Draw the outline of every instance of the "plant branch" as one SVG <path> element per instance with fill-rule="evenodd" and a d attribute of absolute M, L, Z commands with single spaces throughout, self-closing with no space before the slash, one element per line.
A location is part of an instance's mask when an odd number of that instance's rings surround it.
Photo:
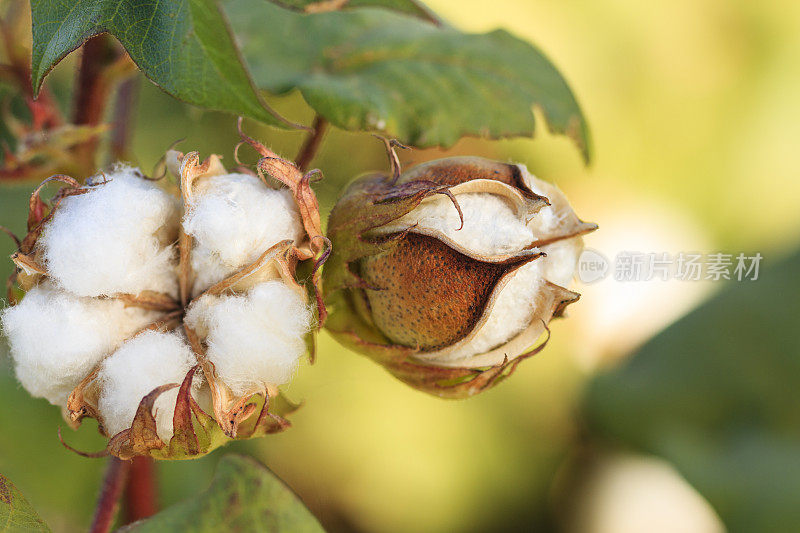
<path fill-rule="evenodd" d="M 106 67 L 113 63 L 117 56 L 115 49 L 108 35 L 102 34 L 91 38 L 84 44 L 78 73 L 73 112 L 73 123 L 78 124 L 97 125 L 102 120 L 106 101 L 108 97 L 109 87 L 108 79 L 103 75 Z"/>
<path fill-rule="evenodd" d="M 131 76 L 120 83 L 117 93 L 113 114 L 110 147 L 110 156 L 113 161 L 124 160 L 129 158 L 129 146 L 132 135 L 134 116 L 138 94 L 139 80 L 138 76 Z"/>
<path fill-rule="evenodd" d="M 125 492 L 125 523 L 131 523 L 153 515 L 157 512 L 157 501 L 156 466 L 152 458 L 139 456 L 132 459 L 129 475 Z"/>
<path fill-rule="evenodd" d="M 297 167 L 303 172 L 307 171 L 310 164 L 313 160 L 321 144 L 325 132 L 327 128 L 328 122 L 322 116 L 317 115 L 313 124 L 313 130 L 306 139 L 298 154 L 296 161 Z"/>
<path fill-rule="evenodd" d="M 90 533 L 108 533 L 111 529 L 116 513 L 119 501 L 130 467 L 130 462 L 121 460 L 115 457 L 111 457 L 109 461 L 103 481 L 94 516 L 90 530 Z"/>
<path fill-rule="evenodd" d="M 83 46 L 83 51 L 77 78 L 73 106 L 73 123 L 80 125 L 97 125 L 102 121 L 111 84 L 104 71 L 117 59 L 117 53 L 113 43 L 108 35 L 102 34 L 89 39 Z M 99 143 L 97 138 L 93 138 L 77 146 L 76 151 L 77 159 L 88 173 L 92 173 L 95 166 L 95 154 Z"/>

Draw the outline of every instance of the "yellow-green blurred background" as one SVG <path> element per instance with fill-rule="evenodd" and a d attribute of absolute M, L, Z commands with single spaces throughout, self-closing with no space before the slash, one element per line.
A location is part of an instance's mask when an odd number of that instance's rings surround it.
<path fill-rule="evenodd" d="M 344 531 L 425 532 L 518 530 L 599 532 L 658 531 L 713 532 L 725 529 L 714 511 L 669 464 L 625 449 L 593 448 L 586 460 L 586 431 L 579 411 L 585 385 L 598 370 L 619 363 L 649 337 L 719 289 L 714 283 L 664 282 L 618 283 L 610 279 L 576 289 L 584 295 L 567 319 L 553 324 L 551 345 L 500 386 L 468 401 L 443 401 L 408 389 L 367 359 L 347 351 L 323 334 L 316 364 L 303 367 L 286 393 L 302 403 L 290 431 L 253 442 L 229 446 L 197 461 L 160 465 L 160 496 L 164 506 L 191 495 L 207 484 L 219 455 L 235 449 L 258 457 L 296 490 L 328 529 Z M 761 251 L 767 264 L 789 254 L 800 243 L 800 103 L 800 3 L 795 1 L 705 0 L 429 0 L 429 6 L 462 30 L 482 31 L 503 27 L 541 47 L 566 77 L 582 104 L 593 136 L 594 161 L 587 169 L 568 139 L 540 134 L 536 140 L 487 141 L 467 138 L 447 152 L 428 150 L 401 153 L 406 165 L 448 154 L 474 154 L 523 162 L 540 177 L 558 183 L 582 218 L 599 223 L 601 229 L 585 242 L 611 258 L 619 251 L 666 252 Z M 61 414 L 43 400 L 33 400 L 17 386 L 4 356 L 0 378 L 0 471 L 14 481 L 55 531 L 81 531 L 89 521 L 104 463 L 75 456 L 61 447 L 55 435 Z M 180 149 L 223 154 L 231 161 L 236 135 L 233 117 L 189 108 L 143 82 L 133 145 L 140 164 L 149 171 L 170 143 L 185 137 Z M 381 145 L 369 135 L 332 131 L 314 165 L 326 174 L 317 191 L 326 214 L 343 184 L 357 173 L 387 166 Z M 22 229 L 30 182 L 0 188 L 0 224 Z M 293 157 L 304 135 L 248 126 L 249 132 L 286 157 Z M 99 449 L 104 444 L 90 424 L 65 439 L 81 449 Z M 270 101 L 294 119 L 311 117 L 297 95 Z M 66 88 L 74 74 L 74 60 L 57 67 L 50 86 Z M 3 256 L 11 252 L 11 244 L 2 242 Z"/>

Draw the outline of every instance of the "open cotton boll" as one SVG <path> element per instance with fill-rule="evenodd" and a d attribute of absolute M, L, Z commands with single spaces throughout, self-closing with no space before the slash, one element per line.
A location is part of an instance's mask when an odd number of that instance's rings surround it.
<path fill-rule="evenodd" d="M 510 253 L 524 248 L 534 240 L 533 233 L 515 213 L 504 199 L 489 193 L 467 193 L 456 196 L 463 215 L 463 227 L 457 210 L 450 199 L 444 196 L 437 196 L 424 202 L 393 225 L 416 226 L 412 231 L 428 234 L 432 231 L 442 234 L 465 249 L 481 255 L 492 255 Z"/>
<path fill-rule="evenodd" d="M 205 296 L 194 302 L 187 313 L 186 323 L 205 338 L 207 348 L 206 357 L 214 364 L 217 375 L 237 396 L 290 382 L 300 359 L 306 349 L 304 338 L 312 326 L 312 313 L 301 294 L 279 281 L 270 281 L 255 286 L 244 295 L 223 297 Z"/>
<path fill-rule="evenodd" d="M 112 355 L 103 361 L 97 376 L 101 391 L 98 408 L 110 437 L 130 427 L 142 398 L 161 385 L 182 382 L 188 373 L 197 363 L 193 352 L 178 332 L 144 331 L 121 345 Z M 161 394 L 154 405 L 158 436 L 167 443 L 173 434 L 173 417 L 178 391 L 176 387 Z M 196 390 L 201 384 L 199 376 L 194 376 L 193 385 Z"/>
<path fill-rule="evenodd" d="M 123 341 L 157 318 L 158 313 L 134 307 L 126 307 L 120 301 L 79 297 L 52 287 L 49 282 L 30 289 L 20 303 L 2 311 L 2 326 L 9 343 L 17 377 L 25 389 L 34 397 L 44 397 L 53 404 L 64 406 L 70 393 L 91 370 Z"/>
<path fill-rule="evenodd" d="M 281 241 L 290 239 L 298 243 L 303 239 L 304 231 L 291 191 L 287 189 L 272 189 L 256 177 L 245 174 L 229 174 L 204 178 L 197 183 L 196 200 L 183 219 L 184 231 L 195 239 L 192 264 L 196 277 L 193 291 L 195 295 L 254 261 L 266 250 Z"/>
<path fill-rule="evenodd" d="M 147 290 L 177 295 L 176 254 L 171 244 L 177 240 L 178 207 L 176 200 L 152 182 L 142 177 L 135 168 L 119 166 L 107 175 L 93 177 L 88 193 L 66 197 L 60 202 L 52 218 L 46 225 L 37 245 L 42 252 L 49 275 L 60 286 L 80 296 L 109 296 L 121 293 L 137 294 Z"/>

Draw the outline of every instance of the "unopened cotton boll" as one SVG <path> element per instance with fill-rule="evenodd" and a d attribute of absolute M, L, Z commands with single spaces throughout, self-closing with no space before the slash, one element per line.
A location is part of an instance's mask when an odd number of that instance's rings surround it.
<path fill-rule="evenodd" d="M 192 254 L 192 268 L 196 275 L 192 293 L 197 294 L 256 260 L 267 249 L 284 240 L 300 241 L 305 233 L 291 192 L 287 189 L 272 189 L 258 178 L 247 174 L 227 174 L 200 179 L 196 185 L 196 200 L 183 218 L 183 230 L 194 238 L 195 244 Z"/>
<path fill-rule="evenodd" d="M 147 290 L 165 293 L 175 296 L 177 292 L 176 255 L 173 245 L 177 238 L 178 207 L 175 199 L 139 173 L 137 169 L 120 166 L 104 176 L 97 176 L 89 180 L 88 192 L 64 198 L 55 210 L 53 217 L 46 225 L 37 245 L 42 252 L 49 276 L 61 287 L 80 296 L 110 296 L 121 293 L 138 294 Z"/>
<path fill-rule="evenodd" d="M 304 338 L 312 326 L 312 313 L 301 294 L 280 281 L 271 281 L 256 285 L 244 295 L 219 297 L 207 295 L 194 302 L 187 313 L 186 323 L 204 337 L 207 347 L 206 358 L 214 364 L 217 376 L 236 395 L 243 395 L 286 383 L 290 381 L 306 348 Z"/>
<path fill-rule="evenodd" d="M 99 362 L 129 336 L 156 319 L 157 313 L 134 307 L 125 307 L 121 301 L 78 297 L 45 283 L 30 289 L 20 303 L 2 311 L 2 326 L 9 343 L 17 377 L 25 389 L 34 397 L 43 397 L 55 405 L 64 405 L 70 393 Z"/>
<path fill-rule="evenodd" d="M 181 383 L 197 361 L 191 349 L 177 332 L 145 331 L 122 344 L 116 351 L 103 361 L 97 378 L 101 391 L 98 408 L 110 437 L 130 427 L 142 398 L 160 386 L 173 383 Z M 173 418 L 178 391 L 177 387 L 160 394 L 154 405 L 158 436 L 167 443 L 173 434 Z M 199 376 L 194 376 L 193 385 L 196 390 L 201 384 Z"/>

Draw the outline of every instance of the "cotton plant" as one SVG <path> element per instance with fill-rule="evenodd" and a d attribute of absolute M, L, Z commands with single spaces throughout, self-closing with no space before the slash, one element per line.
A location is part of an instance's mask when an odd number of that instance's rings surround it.
<path fill-rule="evenodd" d="M 579 297 L 570 284 L 584 235 L 595 227 L 579 220 L 561 191 L 517 165 L 474 158 L 437 160 L 402 172 L 390 138 L 414 147 L 448 149 L 466 135 L 487 138 L 530 137 L 543 130 L 570 137 L 587 164 L 591 156 L 589 129 L 577 98 L 556 66 L 538 48 L 506 31 L 463 32 L 417 1 L 189 2 L 187 10 L 145 0 L 7 1 L 0 8 L 4 101 L 0 180 L 47 180 L 32 193 L 26 235 L 18 239 L 6 308 L 0 310 L 0 322 L 18 381 L 30 394 L 58 406 L 72 428 L 93 417 L 109 443 L 100 455 L 111 455 L 90 531 L 111 531 L 121 485 L 152 496 L 152 481 L 126 459 L 141 456 L 171 460 L 200 456 L 229 441 L 285 430 L 293 407 L 284 394 L 307 353 L 313 359 L 316 333 L 323 326 L 342 344 L 373 359 L 414 388 L 443 397 L 466 398 L 497 384 L 546 343 L 551 321 Z M 292 164 L 243 134 L 241 138 L 262 156 L 254 170 L 223 166 L 219 157 L 170 151 L 165 161 L 178 186 L 122 164 L 101 167 L 99 161 L 137 159 L 131 140 L 152 135 L 153 122 L 132 120 L 140 114 L 136 85 L 146 79 L 182 104 L 304 134 Z M 364 175 L 342 190 L 324 233 L 308 170 L 331 128 L 383 138 L 391 157 L 392 172 Z M 240 530 L 260 530 L 266 512 L 274 529 L 318 531 L 314 517 L 284 507 L 293 497 L 240 464 L 233 484 L 221 463 L 220 499 L 194 498 L 211 530 L 234 527 L 217 502 L 248 503 L 243 496 L 266 495 L 234 521 Z M 285 118 L 270 105 L 275 94 L 301 92 L 303 125 Z M 61 67 L 75 70 L 72 83 L 46 81 L 57 65 L 80 48 L 79 58 Z M 192 529 L 179 518 L 170 511 L 149 525 L 152 530 Z M 153 507 L 129 500 L 130 515 Z M 41 195 L 57 183 L 61 189 L 45 202 Z M 167 122 L 171 129 L 186 127 L 186 120 Z M 194 132 L 211 140 L 216 132 Z"/>
<path fill-rule="evenodd" d="M 280 395 L 279 387 L 291 382 L 303 357 L 313 345 L 311 337 L 326 313 L 319 294 L 318 268 L 325 253 L 317 203 L 307 175 L 242 133 L 242 137 L 263 156 L 253 171 L 243 168 L 228 172 L 215 154 L 201 162 L 198 153 L 168 152 L 167 163 L 179 180 L 180 196 L 171 194 L 165 185 L 122 163 L 81 183 L 67 176 L 54 176 L 35 190 L 31 198 L 27 234 L 12 257 L 17 267 L 10 281 L 9 299 L 15 304 L 3 310 L 1 319 L 18 380 L 31 395 L 61 407 L 68 422 L 76 428 L 85 417 L 95 418 L 109 442 L 105 452 L 124 459 L 142 454 L 165 459 L 202 455 L 230 439 L 255 437 L 287 428 L 291 404 Z M 42 186 L 57 179 L 63 185 L 49 203 L 41 199 Z M 298 283 L 297 268 L 312 272 L 307 287 Z"/>

